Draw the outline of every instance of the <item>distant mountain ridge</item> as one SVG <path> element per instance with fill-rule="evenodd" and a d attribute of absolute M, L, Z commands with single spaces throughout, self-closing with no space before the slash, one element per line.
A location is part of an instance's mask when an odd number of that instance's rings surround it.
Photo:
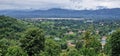
<path fill-rule="evenodd" d="M 55 17 L 60 18 L 120 18 L 120 8 L 109 9 L 105 9 L 93 10 L 69 10 L 65 9 L 53 8 L 54 9 L 44 10 L 0 10 L 0 15 L 5 15 L 18 18 L 36 18 L 40 17 L 43 18 L 41 17 L 46 18 L 50 18 L 48 17 L 57 18 Z"/>

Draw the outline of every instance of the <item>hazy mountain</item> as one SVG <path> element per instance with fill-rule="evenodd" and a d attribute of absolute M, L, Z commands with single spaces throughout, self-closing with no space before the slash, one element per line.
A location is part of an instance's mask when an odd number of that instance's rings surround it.
<path fill-rule="evenodd" d="M 71 17 L 82 18 L 80 17 L 87 18 L 120 18 L 120 8 L 109 9 L 105 9 L 93 10 L 69 10 L 65 9 L 53 8 L 54 9 L 44 10 L 2 10 L 0 11 L 0 15 L 5 15 L 13 17 L 22 18 L 26 18 L 41 17 L 66 17 L 73 18 Z"/>

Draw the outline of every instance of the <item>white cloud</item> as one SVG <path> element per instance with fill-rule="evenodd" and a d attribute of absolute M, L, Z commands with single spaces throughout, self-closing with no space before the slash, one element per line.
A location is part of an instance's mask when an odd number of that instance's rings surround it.
<path fill-rule="evenodd" d="M 57 8 L 70 9 L 74 9 L 78 10 L 85 9 L 97 9 L 101 7 L 105 8 L 103 7 L 112 8 L 120 8 L 120 0 L 0 0 L 0 9 L 32 9 L 30 8 L 35 9 L 41 9 L 41 10 L 53 8 Z"/>

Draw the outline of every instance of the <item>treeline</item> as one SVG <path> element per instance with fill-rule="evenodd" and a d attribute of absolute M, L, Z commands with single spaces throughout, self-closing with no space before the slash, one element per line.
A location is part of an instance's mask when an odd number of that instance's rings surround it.
<path fill-rule="evenodd" d="M 92 34 L 94 33 L 90 30 L 92 28 L 89 28 L 89 30 L 87 30 L 79 35 L 72 33 L 66 35 L 66 34 L 65 30 L 59 30 L 62 29 L 66 29 L 63 27 L 65 27 L 64 25 L 56 24 L 61 28 L 56 28 L 52 25 L 57 25 L 53 23 L 56 23 L 54 22 L 37 22 L 37 23 L 34 21 L 24 21 L 20 20 L 5 16 L 0 16 L 0 56 L 120 56 L 120 38 L 120 30 L 118 30 L 110 35 L 106 35 L 107 39 L 107 42 L 103 49 L 101 45 L 101 35 L 96 33 Z M 55 30 L 57 29 L 56 33 L 54 33 L 53 29 L 54 30 Z M 69 25 L 65 25 L 67 26 L 71 26 L 72 29 L 72 27 L 70 23 Z M 65 24 L 67 24 L 67 22 L 68 21 L 63 21 L 66 22 Z M 63 32 L 65 32 L 65 33 L 63 35 Z M 72 21 L 75 23 L 77 22 Z M 74 27 L 73 31 L 75 29 Z M 52 30 L 53 32 L 51 32 Z M 68 31 L 69 33 L 69 30 Z"/>

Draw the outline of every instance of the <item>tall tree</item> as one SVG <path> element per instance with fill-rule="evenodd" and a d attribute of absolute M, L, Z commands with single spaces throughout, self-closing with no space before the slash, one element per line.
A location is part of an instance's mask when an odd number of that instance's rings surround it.
<path fill-rule="evenodd" d="M 14 47 L 9 47 L 7 50 L 7 52 L 5 56 L 29 56 L 20 48 L 22 47 L 16 46 L 12 46 Z"/>
<path fill-rule="evenodd" d="M 90 42 L 90 35 L 91 35 L 89 31 L 86 31 L 84 34 L 83 38 L 84 42 L 84 47 L 88 48 L 87 47 L 89 46 Z"/>
<path fill-rule="evenodd" d="M 27 52 L 29 56 L 34 56 L 32 55 L 38 54 L 42 51 L 44 50 L 45 39 L 44 36 L 43 30 L 36 28 L 31 28 L 26 31 L 26 35 L 24 36 L 25 37 L 20 40 L 21 44 L 21 46 L 25 51 L 26 49 L 26 53 Z"/>
<path fill-rule="evenodd" d="M 111 43 L 111 48 L 112 48 L 111 52 L 111 56 L 120 56 L 120 30 L 119 30 L 115 32 L 114 32 L 111 37 L 111 41 L 110 39 Z"/>
<path fill-rule="evenodd" d="M 47 39 L 46 42 L 45 51 L 46 51 L 48 55 L 45 56 L 60 56 L 61 48 L 60 44 L 51 39 Z"/>

